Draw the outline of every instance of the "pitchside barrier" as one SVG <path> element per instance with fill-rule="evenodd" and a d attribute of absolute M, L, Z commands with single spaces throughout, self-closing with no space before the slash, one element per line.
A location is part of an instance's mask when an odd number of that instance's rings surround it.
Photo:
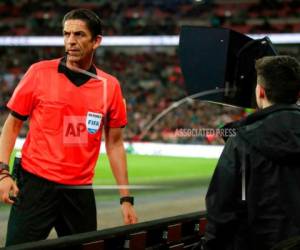
<path fill-rule="evenodd" d="M 191 249 L 200 242 L 204 232 L 206 223 L 205 212 L 195 212 L 187 214 L 166 218 L 130 225 L 118 227 L 114 228 L 62 237 L 61 238 L 21 244 L 5 248 L 8 250 L 52 250 L 56 249 L 63 250 L 115 250 L 121 249 L 140 250 L 146 249 L 150 250 L 159 249 L 171 249 L 176 250 L 187 249 Z"/>

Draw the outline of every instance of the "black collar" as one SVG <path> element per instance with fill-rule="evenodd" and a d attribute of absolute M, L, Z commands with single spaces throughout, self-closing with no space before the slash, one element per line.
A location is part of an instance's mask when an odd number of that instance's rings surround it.
<path fill-rule="evenodd" d="M 237 129 L 237 130 L 242 127 L 249 125 L 256 122 L 256 121 L 261 120 L 273 113 L 280 111 L 288 110 L 293 111 L 300 111 L 300 106 L 296 104 L 289 104 L 291 105 L 285 104 L 275 104 L 273 105 L 263 109 L 261 109 L 254 113 L 240 120 L 229 123 L 224 126 L 223 125 L 223 129 Z M 223 138 L 225 141 L 229 138 L 224 137 Z"/>
<path fill-rule="evenodd" d="M 72 83 L 78 87 L 84 84 L 88 81 L 90 80 L 91 76 L 81 73 L 73 71 L 66 67 L 66 57 L 65 57 L 61 59 L 61 60 L 58 67 L 58 71 L 59 73 L 63 73 Z M 96 74 L 96 68 L 92 65 L 90 69 L 88 71 L 94 74 Z"/>

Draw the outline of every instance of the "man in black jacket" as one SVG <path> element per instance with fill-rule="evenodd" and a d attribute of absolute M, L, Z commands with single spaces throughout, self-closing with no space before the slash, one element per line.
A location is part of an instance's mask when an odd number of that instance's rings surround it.
<path fill-rule="evenodd" d="M 300 108 L 296 103 L 299 97 L 300 87 L 300 65 L 297 60 L 289 56 L 271 56 L 257 60 L 256 65 L 257 77 L 256 96 L 257 106 L 262 109 L 240 121 L 227 125 L 227 128 L 236 128 L 236 136 L 228 138 L 225 146 L 216 168 L 210 184 L 206 198 L 207 216 L 208 221 L 205 235 L 206 247 L 210 250 L 268 250 L 278 242 L 293 236 L 300 235 Z"/>

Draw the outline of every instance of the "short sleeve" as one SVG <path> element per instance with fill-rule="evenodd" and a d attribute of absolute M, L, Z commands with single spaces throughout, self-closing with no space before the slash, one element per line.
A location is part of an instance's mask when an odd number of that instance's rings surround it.
<path fill-rule="evenodd" d="M 33 66 L 31 66 L 17 86 L 11 98 L 7 104 L 7 106 L 10 110 L 19 114 L 20 115 L 25 116 L 29 116 L 34 106 L 35 101 L 35 97 L 34 93 L 36 88 L 36 75 L 34 72 Z"/>
<path fill-rule="evenodd" d="M 113 91 L 112 99 L 108 113 L 107 126 L 113 128 L 117 128 L 126 126 L 127 122 L 127 118 L 126 109 L 125 99 L 123 99 L 122 93 L 120 85 L 118 81 L 116 81 Z"/>

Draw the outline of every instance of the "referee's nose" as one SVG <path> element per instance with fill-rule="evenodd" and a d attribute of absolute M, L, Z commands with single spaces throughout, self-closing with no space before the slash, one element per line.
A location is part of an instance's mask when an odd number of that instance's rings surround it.
<path fill-rule="evenodd" d="M 69 33 L 71 34 L 67 37 L 67 41 L 66 41 L 68 46 L 71 47 L 75 45 L 77 41 L 75 35 L 73 33 Z"/>

